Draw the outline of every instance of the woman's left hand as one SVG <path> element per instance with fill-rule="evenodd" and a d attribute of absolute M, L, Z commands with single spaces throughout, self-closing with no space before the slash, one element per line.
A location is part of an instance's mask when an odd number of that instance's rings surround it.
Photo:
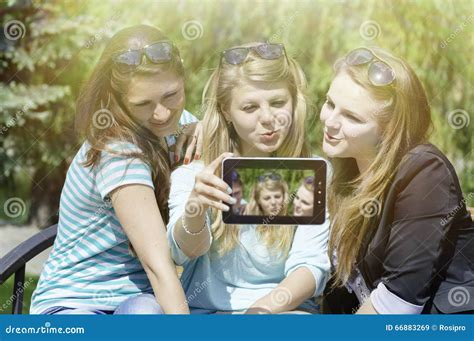
<path fill-rule="evenodd" d="M 193 157 L 194 152 L 194 159 L 199 160 L 202 154 L 202 149 L 203 131 L 201 122 L 195 122 L 182 127 L 182 133 L 178 136 L 176 144 L 174 149 L 175 157 L 175 162 L 179 162 L 181 156 L 181 152 L 186 142 L 186 149 L 184 157 L 184 164 L 190 163 Z"/>
<path fill-rule="evenodd" d="M 270 308 L 266 307 L 250 307 L 250 308 L 246 310 L 244 314 L 272 314 Z"/>

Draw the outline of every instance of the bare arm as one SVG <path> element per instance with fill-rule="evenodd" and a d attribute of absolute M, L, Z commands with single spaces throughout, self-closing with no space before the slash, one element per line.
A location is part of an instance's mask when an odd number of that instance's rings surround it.
<path fill-rule="evenodd" d="M 177 275 L 175 266 L 172 260 L 166 236 L 166 230 L 158 207 L 153 189 L 146 185 L 127 185 L 120 187 L 111 193 L 112 204 L 120 222 L 149 278 L 158 302 L 166 314 L 188 314 L 189 310 L 182 287 Z"/>
<path fill-rule="evenodd" d="M 233 155 L 229 153 L 223 153 L 200 173 L 196 175 L 196 180 L 195 185 L 187 201 L 185 211 L 182 217 L 178 219 L 173 231 L 173 236 L 183 253 L 190 258 L 195 258 L 207 253 L 210 247 L 210 230 L 205 225 L 205 218 L 206 212 L 209 207 L 213 207 L 222 210 L 228 210 L 228 206 L 224 205 L 221 201 L 225 201 L 232 204 L 235 203 L 235 199 L 230 196 L 228 190 L 229 186 L 221 179 L 214 174 L 217 168 L 225 157 Z M 186 226 L 186 230 L 183 226 L 183 220 Z"/>
<path fill-rule="evenodd" d="M 308 269 L 304 267 L 300 267 L 294 271 L 287 277 L 275 288 L 268 294 L 255 302 L 252 305 L 246 312 L 246 314 L 276 314 L 293 310 L 312 296 L 316 288 L 314 277 Z"/>
<path fill-rule="evenodd" d="M 210 247 L 210 229 L 204 226 L 205 224 L 205 214 L 206 208 L 197 203 L 195 199 L 192 199 L 191 195 L 187 203 L 185 212 L 181 218 L 179 218 L 173 231 L 173 235 L 179 247 L 185 255 L 192 259 L 200 256 L 206 253 Z M 195 206 L 197 210 L 203 211 L 202 213 L 195 215 L 191 211 Z M 183 227 L 183 219 L 185 223 L 187 230 L 193 233 L 197 233 L 198 234 L 191 234 L 185 231 Z M 187 214 L 186 211 L 191 212 L 191 214 Z M 203 232 L 198 233 L 199 231 Z"/>
<path fill-rule="evenodd" d="M 370 298 L 368 298 L 359 308 L 356 314 L 378 314 L 373 305 Z"/>

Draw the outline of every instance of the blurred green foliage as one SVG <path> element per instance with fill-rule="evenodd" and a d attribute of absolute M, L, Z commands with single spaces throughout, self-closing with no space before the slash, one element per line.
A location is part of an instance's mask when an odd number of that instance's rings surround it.
<path fill-rule="evenodd" d="M 0 1 L 0 19 L 4 29 L 0 39 L 0 166 L 1 200 L 18 195 L 36 212 L 42 204 L 50 207 L 49 213 L 54 216 L 67 166 L 80 144 L 73 132 L 74 102 L 82 83 L 92 69 L 108 39 L 119 29 L 136 24 L 148 24 L 161 27 L 180 48 L 187 72 L 187 108 L 200 117 L 201 94 L 206 81 L 218 61 L 220 51 L 235 44 L 261 39 L 284 43 L 288 52 L 301 63 L 309 82 L 308 92 L 312 109 L 308 124 L 308 138 L 315 154 L 320 154 L 321 129 L 318 114 L 331 80 L 333 63 L 353 47 L 376 45 L 389 49 L 410 62 L 424 84 L 430 100 L 435 128 L 432 140 L 450 158 L 458 172 L 468 205 L 473 206 L 473 196 L 467 194 L 474 192 L 472 145 L 473 126 L 471 122 L 473 101 L 474 2 L 470 0 L 396 1 L 383 0 L 353 1 L 253 1 L 247 0 L 107 1 L 90 0 L 81 2 L 69 0 L 43 2 L 34 0 Z M 14 19 L 20 22 L 20 35 L 9 39 L 6 35 Z M 453 124 L 453 112 L 459 116 Z"/>
<path fill-rule="evenodd" d="M 11 314 L 12 310 L 13 297 L 14 277 L 13 276 L 7 279 L 5 283 L 0 286 L 0 314 Z M 23 303 L 22 314 L 28 314 L 31 302 L 31 297 L 37 285 L 40 276 L 35 275 L 25 274 L 25 289 L 23 293 Z"/>

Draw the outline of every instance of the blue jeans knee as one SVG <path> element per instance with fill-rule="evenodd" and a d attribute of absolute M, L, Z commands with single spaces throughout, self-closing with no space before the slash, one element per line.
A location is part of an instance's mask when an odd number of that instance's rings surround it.
<path fill-rule="evenodd" d="M 163 310 L 156 300 L 155 296 L 152 294 L 145 293 L 147 294 L 140 294 L 136 296 L 127 299 L 118 306 L 113 314 L 164 314 Z"/>

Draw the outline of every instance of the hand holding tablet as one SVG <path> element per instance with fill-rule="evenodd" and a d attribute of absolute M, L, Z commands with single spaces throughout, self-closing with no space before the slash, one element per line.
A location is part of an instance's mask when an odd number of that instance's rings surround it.
<path fill-rule="evenodd" d="M 230 195 L 231 193 L 230 188 L 222 179 L 215 175 L 216 170 L 225 157 L 229 157 L 233 153 L 223 153 L 206 167 L 204 170 L 196 175 L 195 184 L 188 201 L 192 205 L 199 205 L 199 212 L 205 212 L 209 206 L 224 211 L 229 210 L 229 206 L 225 205 L 223 202 L 231 204 L 235 203 L 235 199 Z"/>
<path fill-rule="evenodd" d="M 223 221 L 227 224 L 240 224 L 299 225 L 322 224 L 325 219 L 326 191 L 326 172 L 327 166 L 325 160 L 306 158 L 244 158 L 233 157 L 222 160 L 222 178 L 232 189 L 232 196 L 237 200 L 228 211 L 223 211 Z"/>

